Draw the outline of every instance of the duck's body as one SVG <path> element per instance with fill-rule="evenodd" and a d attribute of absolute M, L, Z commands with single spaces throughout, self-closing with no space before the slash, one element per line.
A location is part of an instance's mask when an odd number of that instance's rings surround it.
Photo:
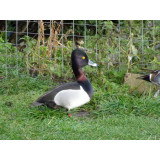
<path fill-rule="evenodd" d="M 136 78 L 138 79 L 142 79 L 146 81 L 150 82 L 158 86 L 160 86 L 160 70 L 155 70 L 143 69 L 143 70 L 151 72 L 148 74 L 146 74 L 142 76 Z M 154 97 L 157 97 L 160 91 L 159 89 L 155 94 Z"/>
<path fill-rule="evenodd" d="M 54 88 L 39 98 L 37 98 L 39 99 L 32 104 L 35 106 L 46 105 L 51 108 L 55 108 L 53 107 L 57 105 L 59 106 L 62 106 L 67 109 L 69 110 L 80 106 L 88 102 L 89 102 L 92 97 L 93 93 L 92 85 L 90 83 L 88 79 L 86 81 L 82 82 L 74 82 L 66 83 L 55 88 Z"/>
<path fill-rule="evenodd" d="M 32 105 L 35 106 L 46 105 L 51 108 L 54 108 L 54 106 L 61 106 L 65 108 L 69 111 L 69 110 L 80 106 L 88 102 L 89 102 L 92 97 L 93 93 L 93 89 L 91 84 L 82 71 L 82 67 L 86 66 L 87 65 L 97 66 L 97 65 L 89 60 L 85 52 L 80 49 L 77 49 L 72 52 L 71 60 L 72 62 L 72 68 L 74 73 L 77 80 L 76 82 L 71 82 L 63 84 L 49 91 L 36 100 Z"/>

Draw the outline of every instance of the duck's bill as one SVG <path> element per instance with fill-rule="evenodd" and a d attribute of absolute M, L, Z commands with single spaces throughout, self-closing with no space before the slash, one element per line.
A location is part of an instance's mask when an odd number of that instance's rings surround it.
<path fill-rule="evenodd" d="M 88 65 L 96 67 L 98 67 L 98 65 L 90 60 L 88 61 Z"/>
<path fill-rule="evenodd" d="M 142 75 L 142 76 L 135 78 L 138 79 L 145 79 L 150 76 L 148 75 Z"/>

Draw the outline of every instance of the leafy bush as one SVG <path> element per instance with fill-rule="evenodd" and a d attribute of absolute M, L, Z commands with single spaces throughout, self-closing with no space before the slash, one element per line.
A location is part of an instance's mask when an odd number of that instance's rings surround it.
<path fill-rule="evenodd" d="M 112 79 L 113 82 L 119 83 L 123 83 L 123 77 L 126 72 L 138 72 L 140 68 L 148 66 L 153 69 L 157 69 L 159 66 L 159 47 L 158 49 L 160 35 L 159 34 L 160 23 L 156 20 L 154 25 L 152 21 L 129 21 L 106 21 L 102 20 L 98 21 L 90 21 L 74 21 L 75 25 L 74 32 L 73 31 L 72 25 L 64 25 L 63 35 L 60 34 L 62 30 L 61 29 L 62 21 L 52 21 L 50 27 L 44 25 L 43 21 L 39 21 L 38 39 L 27 36 L 21 38 L 18 46 L 13 46 L 15 45 L 9 42 L 5 43 L 6 39 L 3 31 L 0 35 L 0 60 L 1 74 L 5 75 L 7 70 L 8 75 L 28 74 L 34 77 L 39 76 L 61 77 L 64 79 L 73 78 L 70 66 L 70 57 L 73 47 L 73 43 L 77 36 L 81 37 L 81 40 L 86 43 L 81 43 L 79 47 L 84 48 L 91 59 L 99 64 L 99 68 L 97 70 L 87 67 L 86 70 L 91 75 L 91 79 L 94 79 L 96 74 L 103 79 L 99 82 L 103 85 L 107 79 Z M 45 30 L 50 30 L 50 35 L 45 37 Z M 69 35 L 74 34 L 74 38 Z M 10 28 L 14 28 L 13 24 Z M 12 25 L 9 22 L 8 25 Z"/>

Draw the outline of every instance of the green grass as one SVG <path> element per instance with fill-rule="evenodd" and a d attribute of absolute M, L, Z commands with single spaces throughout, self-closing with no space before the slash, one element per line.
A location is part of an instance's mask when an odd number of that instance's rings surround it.
<path fill-rule="evenodd" d="M 152 92 L 148 95 L 138 95 L 134 93 L 129 93 L 129 87 L 107 81 L 106 85 L 100 88 L 94 79 L 92 82 L 95 91 L 93 99 L 87 104 L 71 111 L 72 115 L 69 118 L 63 108 L 52 110 L 44 106 L 31 109 L 30 104 L 45 92 L 58 84 L 58 82 L 53 83 L 50 79 L 44 78 L 38 78 L 22 77 L 20 78 L 15 78 L 3 80 L 0 81 L 0 114 L 1 112 L 0 121 L 0 139 L 37 139 L 50 140 L 54 139 L 58 140 L 63 139 L 91 140 L 110 139 L 134 139 L 138 140 L 143 139 L 160 139 L 160 98 L 154 99 Z M 82 117 L 75 116 L 82 110 L 90 113 L 88 116 Z"/>

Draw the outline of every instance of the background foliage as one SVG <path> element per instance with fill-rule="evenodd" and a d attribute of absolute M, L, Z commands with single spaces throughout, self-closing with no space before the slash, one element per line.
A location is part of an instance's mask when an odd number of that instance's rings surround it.
<path fill-rule="evenodd" d="M 103 77 L 107 74 L 109 78 L 118 76 L 119 77 L 123 76 L 125 72 L 137 72 L 142 68 L 150 67 L 152 69 L 157 69 L 160 63 L 159 60 L 160 59 L 159 54 L 160 44 L 159 37 L 160 21 L 110 21 L 100 20 L 96 21 L 90 20 L 84 21 L 78 20 L 80 21 L 0 21 L 1 25 L 0 31 L 0 74 L 3 76 L 24 75 L 28 74 L 34 77 L 40 76 L 61 77 L 72 78 L 72 71 L 70 68 L 70 54 L 74 48 L 79 47 L 85 49 L 91 59 L 97 62 L 100 66 L 96 73 Z M 122 71 L 120 75 L 116 74 L 118 70 Z"/>

